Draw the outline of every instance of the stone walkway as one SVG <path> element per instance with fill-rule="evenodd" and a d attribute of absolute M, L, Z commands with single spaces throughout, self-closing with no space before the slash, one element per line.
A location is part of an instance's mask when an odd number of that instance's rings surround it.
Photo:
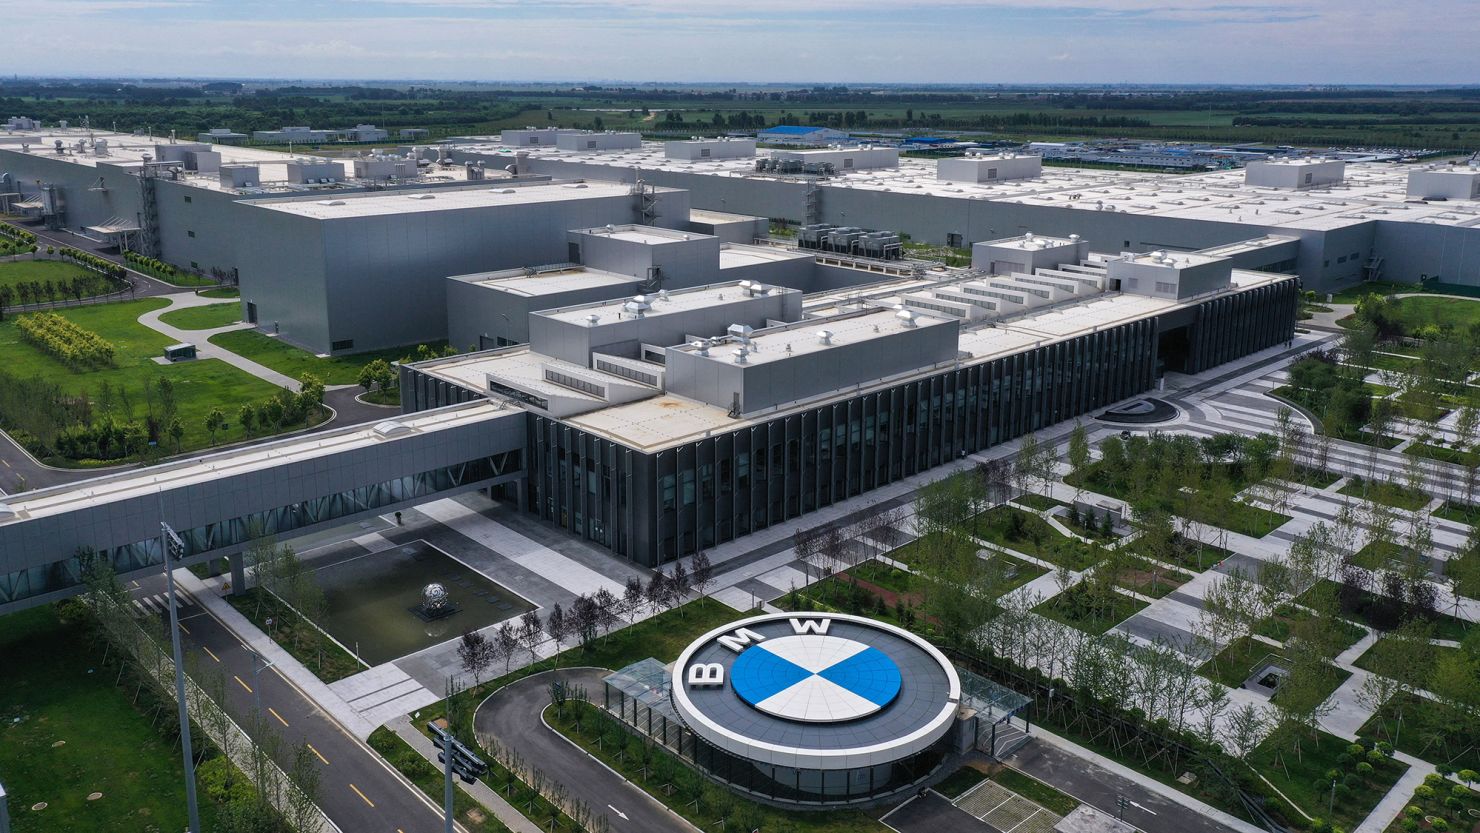
<path fill-rule="evenodd" d="M 252 324 L 241 322 L 223 327 L 205 330 L 186 330 L 166 324 L 159 317 L 165 313 L 183 309 L 225 303 L 230 301 L 199 295 L 191 291 L 162 296 L 170 301 L 170 306 L 139 315 L 139 323 L 165 335 L 178 343 L 190 343 L 196 346 L 199 359 L 219 359 L 252 375 L 278 386 L 297 392 L 300 387 L 298 381 L 286 375 L 209 342 L 211 336 L 221 333 L 244 329 L 254 329 Z"/>

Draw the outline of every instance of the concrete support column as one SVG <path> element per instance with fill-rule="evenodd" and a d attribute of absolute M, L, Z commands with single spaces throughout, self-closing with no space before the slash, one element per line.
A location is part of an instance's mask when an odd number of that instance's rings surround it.
<path fill-rule="evenodd" d="M 520 477 L 515 482 L 515 486 L 517 490 L 517 500 L 519 511 L 523 513 L 528 511 L 527 502 L 527 477 Z"/>
<path fill-rule="evenodd" d="M 244 555 L 241 551 L 229 556 L 231 576 L 232 595 L 240 595 L 246 591 L 246 583 L 244 569 Z"/>

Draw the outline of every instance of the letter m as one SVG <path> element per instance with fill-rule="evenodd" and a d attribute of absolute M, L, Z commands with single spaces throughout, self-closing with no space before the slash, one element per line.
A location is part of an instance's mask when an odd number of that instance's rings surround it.
<path fill-rule="evenodd" d="M 742 651 L 754 643 L 764 640 L 765 637 L 747 628 L 737 628 L 733 633 L 719 637 L 717 641 L 722 645 L 737 653 Z"/>

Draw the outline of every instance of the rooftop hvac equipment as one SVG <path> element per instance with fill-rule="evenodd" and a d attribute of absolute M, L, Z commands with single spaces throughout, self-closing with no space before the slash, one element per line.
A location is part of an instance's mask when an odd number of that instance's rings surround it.
<path fill-rule="evenodd" d="M 799 247 L 807 249 L 822 249 L 825 235 L 836 227 L 831 224 L 820 223 L 801 226 L 798 230 L 797 239 Z"/>
<path fill-rule="evenodd" d="M 852 254 L 856 253 L 857 244 L 865 230 L 855 227 L 843 227 L 830 230 L 826 236 L 824 246 L 827 250 L 844 254 Z"/>
<path fill-rule="evenodd" d="M 816 335 L 819 344 L 826 345 L 831 345 L 833 333 L 828 330 L 824 329 L 817 331 Z"/>
<path fill-rule="evenodd" d="M 697 355 L 706 357 L 709 356 L 709 349 L 710 343 L 706 340 L 696 340 L 690 344 Z"/>
<path fill-rule="evenodd" d="M 902 309 L 895 313 L 895 317 L 900 321 L 901 325 L 906 328 L 912 328 L 916 326 L 915 317 L 915 313 L 909 310 Z"/>
<path fill-rule="evenodd" d="M 651 305 L 645 295 L 637 295 L 623 305 L 623 310 L 640 318 L 645 312 L 651 309 Z"/>
<path fill-rule="evenodd" d="M 863 234 L 858 241 L 859 253 L 869 258 L 894 260 L 902 258 L 902 241 L 897 233 L 881 231 Z"/>
<path fill-rule="evenodd" d="M 754 330 L 751 326 L 743 324 L 732 324 L 727 329 L 727 334 L 731 337 L 743 343 L 750 343 L 752 334 Z"/>
<path fill-rule="evenodd" d="M 747 364 L 748 349 L 744 346 L 742 346 L 733 351 L 734 363 L 739 364 Z"/>

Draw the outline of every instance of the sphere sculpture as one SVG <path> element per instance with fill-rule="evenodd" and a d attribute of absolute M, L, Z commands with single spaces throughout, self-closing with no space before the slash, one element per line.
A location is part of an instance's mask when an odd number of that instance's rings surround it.
<path fill-rule="evenodd" d="M 422 592 L 422 607 L 424 612 L 429 615 L 434 615 L 448 606 L 450 598 L 443 584 L 433 582 L 426 585 Z"/>

